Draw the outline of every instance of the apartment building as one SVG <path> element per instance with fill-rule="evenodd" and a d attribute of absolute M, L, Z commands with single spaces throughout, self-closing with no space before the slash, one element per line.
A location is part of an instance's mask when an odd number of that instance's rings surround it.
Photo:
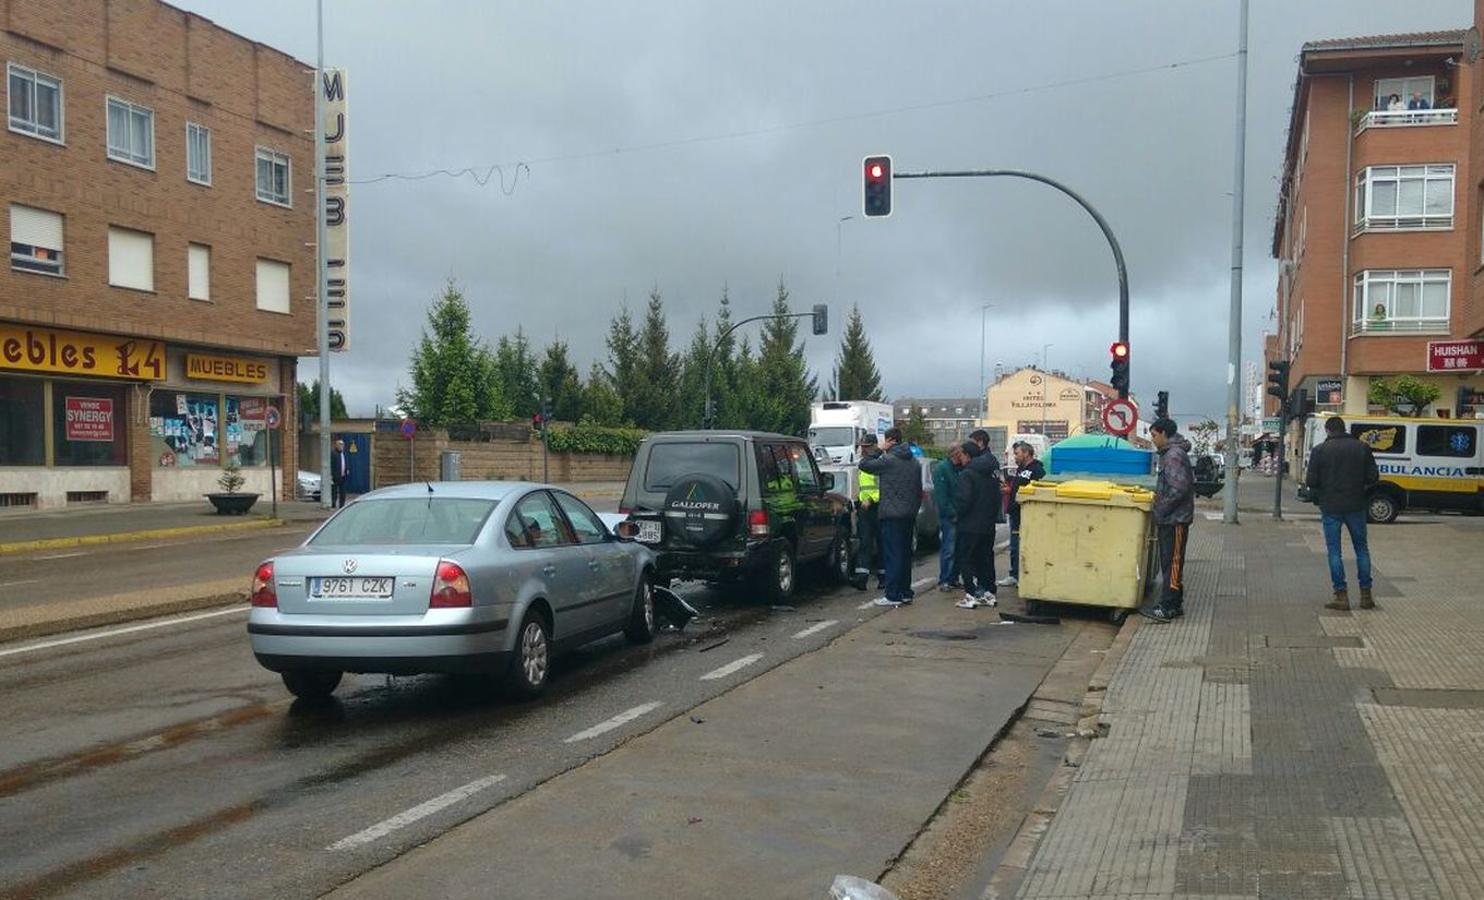
<path fill-rule="evenodd" d="M 249 491 L 269 492 L 269 446 L 277 450 L 285 494 L 294 488 L 295 430 L 283 427 L 269 444 L 269 420 L 295 421 L 296 358 L 315 350 L 314 253 L 312 66 L 157 0 L 0 1 L 0 57 L 5 67 L 7 127 L 0 135 L 0 220 L 9 233 L 10 265 L 0 270 L 0 505 L 55 507 L 70 503 L 195 499 L 214 489 L 225 465 L 240 464 Z"/>
<path fill-rule="evenodd" d="M 967 435 L 975 429 L 979 411 L 978 400 L 971 398 L 900 398 L 893 402 L 895 417 L 898 423 L 906 422 L 914 409 L 920 409 L 927 423 L 935 446 L 944 447 L 967 440 Z"/>
<path fill-rule="evenodd" d="M 1479 94 L 1470 50 L 1477 40 L 1462 30 L 1314 41 L 1302 46 L 1271 251 L 1279 263 L 1275 332 L 1267 346 L 1268 359 L 1290 359 L 1292 387 L 1307 389 L 1321 414 L 1380 412 L 1367 398 L 1373 379 L 1409 373 L 1439 386 L 1441 396 L 1424 415 L 1471 415 L 1484 408 L 1484 377 L 1459 365 L 1450 348 L 1480 332 L 1477 268 L 1484 257 L 1478 215 L 1471 212 L 1480 170 L 1470 141 L 1477 128 Z M 1273 415 L 1277 404 L 1269 398 L 1266 408 Z"/>

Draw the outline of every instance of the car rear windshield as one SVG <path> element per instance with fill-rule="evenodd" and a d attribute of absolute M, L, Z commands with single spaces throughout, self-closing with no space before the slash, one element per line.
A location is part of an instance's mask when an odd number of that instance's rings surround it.
<path fill-rule="evenodd" d="M 855 437 L 855 428 L 848 426 L 810 428 L 809 433 L 810 443 L 817 446 L 835 447 L 853 445 Z"/>
<path fill-rule="evenodd" d="M 385 545 L 426 544 L 471 544 L 497 504 L 495 500 L 433 497 L 363 500 L 347 506 L 331 519 L 309 542 L 314 545 L 348 545 L 371 544 Z"/>
<path fill-rule="evenodd" d="M 739 467 L 740 456 L 736 445 L 728 443 L 690 442 L 657 443 L 651 448 L 644 481 L 646 491 L 665 492 L 677 481 L 685 476 L 698 473 L 710 475 L 721 479 L 735 490 L 740 484 Z"/>

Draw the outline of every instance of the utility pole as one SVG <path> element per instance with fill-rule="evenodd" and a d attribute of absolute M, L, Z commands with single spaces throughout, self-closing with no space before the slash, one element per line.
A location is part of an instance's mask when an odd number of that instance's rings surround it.
<path fill-rule="evenodd" d="M 1240 422 L 1240 388 L 1238 377 L 1241 359 L 1244 196 L 1249 0 L 1240 0 L 1239 45 L 1237 63 L 1237 84 L 1232 221 L 1232 244 L 1227 391 L 1226 468 L 1228 482 L 1224 499 L 1224 522 L 1229 525 L 1238 523 L 1238 482 L 1240 478 L 1239 444 Z"/>
<path fill-rule="evenodd" d="M 331 391 L 329 357 L 328 298 L 326 256 L 327 226 L 325 215 L 326 171 L 324 121 L 325 104 L 324 93 L 324 51 L 323 0 L 317 0 L 317 62 L 314 80 L 315 199 L 316 243 L 316 294 L 319 367 L 320 471 L 323 486 L 331 483 Z M 327 509 L 333 507 L 331 492 L 322 491 L 321 505 Z"/>
<path fill-rule="evenodd" d="M 987 387 L 985 379 L 985 358 L 986 318 L 987 310 L 994 307 L 994 304 L 981 304 L 981 344 L 980 367 L 980 388 L 978 400 L 978 420 L 975 427 L 983 427 L 983 421 L 987 414 Z"/>

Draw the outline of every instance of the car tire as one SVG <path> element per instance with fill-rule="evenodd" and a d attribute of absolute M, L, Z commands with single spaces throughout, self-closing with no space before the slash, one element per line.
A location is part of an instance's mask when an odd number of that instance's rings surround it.
<path fill-rule="evenodd" d="M 628 641 L 635 644 L 646 644 L 652 641 L 656 632 L 656 624 L 653 588 L 647 574 L 642 577 L 636 592 L 633 606 L 624 634 Z"/>
<path fill-rule="evenodd" d="M 797 578 L 796 555 L 793 545 L 787 540 L 776 541 L 767 555 L 763 569 L 758 576 L 759 586 L 765 600 L 771 604 L 784 604 L 793 596 Z"/>
<path fill-rule="evenodd" d="M 824 560 L 826 579 L 833 585 L 843 585 L 850 582 L 852 574 L 849 531 L 842 528 L 837 531 Z"/>
<path fill-rule="evenodd" d="M 535 698 L 543 692 L 549 678 L 551 662 L 551 646 L 550 627 L 543 616 L 537 610 L 530 610 L 525 614 L 517 633 L 505 682 L 506 692 L 516 700 L 525 700 Z"/>
<path fill-rule="evenodd" d="M 281 678 L 287 690 L 297 698 L 308 702 L 321 703 L 329 699 L 342 679 L 344 673 L 334 670 L 308 669 L 295 669 L 281 673 Z"/>
<path fill-rule="evenodd" d="M 1386 524 L 1394 522 L 1400 514 L 1400 505 L 1394 496 L 1388 491 L 1379 491 L 1372 494 L 1368 500 L 1367 507 L 1367 518 L 1371 523 Z"/>

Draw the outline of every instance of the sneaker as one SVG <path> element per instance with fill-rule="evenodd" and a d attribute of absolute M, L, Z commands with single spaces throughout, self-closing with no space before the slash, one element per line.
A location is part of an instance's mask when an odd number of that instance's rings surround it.
<path fill-rule="evenodd" d="M 902 605 L 902 603 L 883 596 L 873 601 L 873 605 L 881 607 L 897 607 Z"/>
<path fill-rule="evenodd" d="M 1150 607 L 1139 608 L 1139 614 L 1157 623 L 1167 624 L 1173 621 L 1174 616 L 1161 607 L 1154 606 Z"/>
<path fill-rule="evenodd" d="M 1171 613 L 1171 618 L 1179 618 L 1184 616 L 1183 607 L 1176 607 Z"/>
<path fill-rule="evenodd" d="M 976 609 L 980 605 L 976 598 L 971 595 L 966 595 L 955 603 L 955 607 L 963 609 Z"/>
<path fill-rule="evenodd" d="M 978 599 L 979 605 L 991 608 L 997 607 L 997 599 L 995 595 L 991 593 L 984 593 Z"/>
<path fill-rule="evenodd" d="M 996 582 L 996 586 L 1005 587 L 1018 586 L 1018 579 L 1014 576 L 1008 575 L 1001 578 Z"/>
<path fill-rule="evenodd" d="M 899 605 L 904 606 L 913 604 L 914 599 L 914 595 L 908 595 L 903 598 L 899 603 Z"/>
<path fill-rule="evenodd" d="M 943 593 L 951 593 L 955 588 L 955 586 L 947 582 L 942 582 L 937 585 L 937 590 Z"/>

